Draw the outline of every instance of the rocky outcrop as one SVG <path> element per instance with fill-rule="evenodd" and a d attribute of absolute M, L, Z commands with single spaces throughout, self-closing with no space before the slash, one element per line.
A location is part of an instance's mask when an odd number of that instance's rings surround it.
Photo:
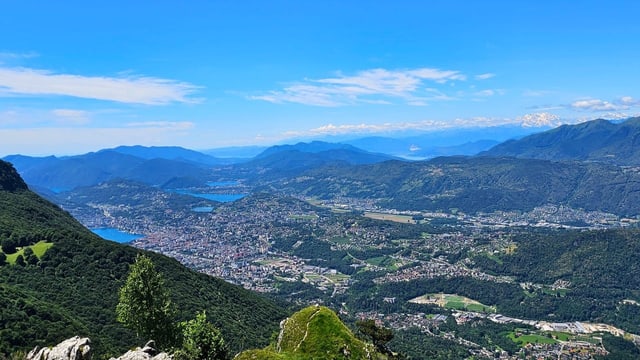
<path fill-rule="evenodd" d="M 129 351 L 123 355 L 117 358 L 112 358 L 109 360 L 170 360 L 173 358 L 166 353 L 157 351 L 155 348 L 155 342 L 152 340 L 147 343 L 143 348 L 138 348 Z"/>
<path fill-rule="evenodd" d="M 91 360 L 92 354 L 90 346 L 91 342 L 89 338 L 81 338 L 77 336 L 66 340 L 51 348 L 46 347 L 42 348 L 37 347 L 28 353 L 26 360 Z M 123 355 L 117 358 L 112 358 L 109 360 L 171 360 L 172 358 L 169 354 L 155 350 L 155 341 L 149 341 L 144 347 L 129 351 Z"/>
<path fill-rule="evenodd" d="M 50 348 L 47 347 L 43 348 L 36 347 L 27 354 L 26 360 L 90 360 L 92 355 L 90 346 L 91 342 L 89 338 L 80 338 L 78 335 L 62 342 L 54 347 Z"/>

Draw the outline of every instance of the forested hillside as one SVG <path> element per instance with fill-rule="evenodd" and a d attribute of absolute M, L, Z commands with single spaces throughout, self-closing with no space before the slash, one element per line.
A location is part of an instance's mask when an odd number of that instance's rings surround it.
<path fill-rule="evenodd" d="M 640 174 L 634 169 L 596 163 L 558 162 L 544 160 L 479 157 L 442 157 L 423 162 L 410 162 L 390 161 L 376 164 L 355 166 L 337 165 L 307 171 L 296 177 L 278 179 L 267 184 L 262 178 L 255 181 L 274 190 L 324 199 L 349 198 L 375 200 L 381 207 L 402 210 L 446 210 L 457 209 L 468 213 L 517 210 L 528 211 L 536 207 L 549 204 L 562 205 L 589 210 L 605 211 L 620 215 L 640 215 Z"/>
<path fill-rule="evenodd" d="M 4 256 L 0 255 L 0 323 L 0 353 L 7 354 L 20 349 L 29 349 L 36 345 L 52 345 L 72 335 L 91 337 L 97 353 L 102 355 L 119 353 L 131 347 L 142 345 L 146 339 L 138 339 L 128 330 L 116 322 L 115 307 L 118 300 L 118 290 L 125 280 L 131 264 L 140 250 L 101 239 L 85 228 L 62 210 L 31 192 L 9 164 L 0 161 L 0 241 Z M 166 280 L 166 285 L 179 312 L 177 321 L 194 318 L 197 311 L 206 310 L 209 318 L 220 330 L 234 353 L 242 349 L 265 345 L 285 313 L 281 308 L 253 293 L 215 278 L 186 269 L 175 260 L 153 253 L 148 253 Z M 30 254 L 29 248 L 36 244 L 50 244 L 44 254 Z"/>
<path fill-rule="evenodd" d="M 552 160 L 568 160 L 595 161 L 627 166 L 636 166 L 640 164 L 640 118 L 636 117 L 627 120 L 621 123 L 615 123 L 600 119 L 573 125 L 565 125 L 543 132 L 527 136 L 521 139 L 507 141 L 498 145 L 483 153 L 486 156 L 508 156 L 520 158 L 528 158 Z"/>

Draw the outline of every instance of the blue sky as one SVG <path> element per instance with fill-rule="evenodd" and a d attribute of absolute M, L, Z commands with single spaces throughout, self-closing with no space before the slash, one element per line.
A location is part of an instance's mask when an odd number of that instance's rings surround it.
<path fill-rule="evenodd" d="M 119 145 L 174 145 L 203 149 L 235 145 L 270 144 L 329 135 L 362 136 L 463 127 L 482 127 L 509 124 L 533 126 L 578 122 L 598 118 L 621 118 L 640 114 L 640 26 L 638 1 L 337 1 L 56 1 L 8 0 L 3 2 L 0 34 L 0 156 L 15 153 L 34 155 L 82 153 Z"/>

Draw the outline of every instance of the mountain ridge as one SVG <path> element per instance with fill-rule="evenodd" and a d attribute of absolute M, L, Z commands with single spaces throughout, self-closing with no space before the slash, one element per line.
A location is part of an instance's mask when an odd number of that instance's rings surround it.
<path fill-rule="evenodd" d="M 640 165 L 640 117 L 635 117 L 622 122 L 614 122 L 602 119 L 598 119 L 574 125 L 565 125 L 543 132 L 527 136 L 518 140 L 511 140 L 497 145 L 490 149 L 479 154 L 481 156 L 507 156 L 519 158 L 529 158 L 560 161 L 560 160 L 596 161 L 625 166 L 635 166 Z"/>

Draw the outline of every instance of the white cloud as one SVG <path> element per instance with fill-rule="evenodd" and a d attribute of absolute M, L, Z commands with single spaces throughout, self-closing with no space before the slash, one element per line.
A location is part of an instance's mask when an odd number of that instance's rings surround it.
<path fill-rule="evenodd" d="M 486 89 L 486 90 L 479 91 L 474 94 L 476 96 L 485 97 L 489 97 L 495 95 L 496 92 L 495 91 L 490 89 Z"/>
<path fill-rule="evenodd" d="M 21 53 L 15 52 L 0 52 L 0 62 L 6 60 L 17 60 L 34 58 L 39 56 L 39 54 L 35 52 L 25 52 Z"/>
<path fill-rule="evenodd" d="M 181 122 L 159 121 L 149 121 L 145 122 L 134 122 L 124 125 L 129 128 L 150 128 L 170 130 L 174 130 L 178 131 L 191 129 L 195 127 L 195 123 L 185 121 Z"/>
<path fill-rule="evenodd" d="M 554 93 L 554 91 L 546 90 L 532 90 L 528 89 L 523 91 L 522 95 L 526 97 L 539 97 L 546 96 L 550 95 Z"/>
<path fill-rule="evenodd" d="M 302 131 L 291 131 L 283 133 L 283 138 L 300 137 L 310 137 L 332 135 L 363 134 L 386 133 L 406 131 L 412 130 L 419 131 L 433 131 L 456 128 L 492 127 L 495 126 L 521 124 L 520 118 L 513 119 L 509 118 L 475 117 L 470 118 L 460 118 L 452 120 L 426 120 L 414 122 L 400 122 L 376 124 L 368 124 L 364 123 L 358 124 L 328 124 L 315 128 Z"/>
<path fill-rule="evenodd" d="M 611 120 L 617 120 L 626 119 L 634 116 L 634 115 L 622 112 L 609 112 L 601 115 L 600 117 L 604 119 Z"/>
<path fill-rule="evenodd" d="M 55 109 L 50 112 L 56 119 L 57 124 L 81 125 L 86 124 L 90 122 L 90 113 L 86 111 L 82 110 L 66 109 Z"/>
<path fill-rule="evenodd" d="M 585 99 L 583 100 L 577 100 L 570 104 L 571 108 L 579 110 L 594 111 L 614 111 L 625 110 L 629 109 L 629 105 L 624 103 L 616 104 L 598 99 Z"/>
<path fill-rule="evenodd" d="M 484 80 L 495 77 L 496 75 L 493 73 L 483 73 L 485 74 L 480 74 L 475 76 L 474 78 L 477 80 Z"/>
<path fill-rule="evenodd" d="M 562 124 L 561 118 L 557 115 L 545 112 L 535 113 L 527 114 L 517 118 L 523 127 L 554 127 L 558 126 Z"/>
<path fill-rule="evenodd" d="M 66 96 L 134 104 L 157 105 L 162 105 L 174 102 L 191 103 L 197 101 L 189 97 L 198 89 L 194 85 L 178 81 L 151 77 L 95 77 L 66 74 L 56 74 L 46 70 L 23 68 L 16 68 L 0 67 L 0 96 L 45 96 L 49 95 Z"/>
<path fill-rule="evenodd" d="M 418 68 L 420 69 L 400 70 L 372 69 L 359 72 L 351 76 L 339 74 L 335 77 L 320 79 L 310 79 L 288 86 L 281 90 L 275 90 L 262 95 L 253 96 L 249 99 L 266 101 L 274 103 L 297 103 L 306 105 L 330 107 L 361 103 L 389 103 L 394 99 L 400 99 L 410 104 L 424 105 L 428 101 L 441 99 L 440 97 L 424 96 L 430 93 L 421 87 L 427 82 L 433 82 L 439 84 L 455 81 L 466 81 L 466 76 L 458 71 L 427 68 Z"/>
<path fill-rule="evenodd" d="M 14 110 L 5 110 L 1 112 L 0 113 L 0 126 L 13 126 L 17 124 L 20 124 L 20 115 L 18 111 Z"/>
<path fill-rule="evenodd" d="M 630 106 L 628 107 L 636 106 L 640 106 L 640 100 L 635 100 L 633 97 L 629 96 L 623 96 L 616 102 L 619 104 L 625 106 Z"/>

